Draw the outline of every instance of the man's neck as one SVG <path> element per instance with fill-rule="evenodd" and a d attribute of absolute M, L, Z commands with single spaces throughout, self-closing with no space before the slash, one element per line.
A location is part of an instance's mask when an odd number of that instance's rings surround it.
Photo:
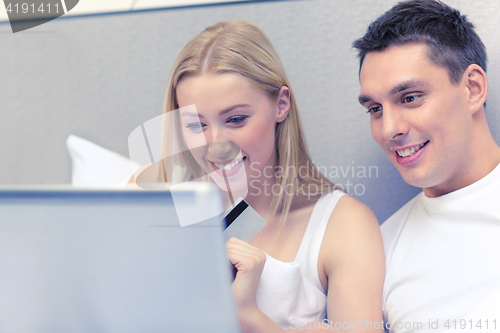
<path fill-rule="evenodd" d="M 483 149 L 479 152 L 479 156 L 473 157 L 474 162 L 470 166 L 460 177 L 456 177 L 455 181 L 451 183 L 443 184 L 427 188 L 423 188 L 423 192 L 427 197 L 432 198 L 448 194 L 466 187 L 480 180 L 485 177 L 495 169 L 500 163 L 500 149 L 491 136 L 491 140 L 488 145 L 482 146 Z"/>

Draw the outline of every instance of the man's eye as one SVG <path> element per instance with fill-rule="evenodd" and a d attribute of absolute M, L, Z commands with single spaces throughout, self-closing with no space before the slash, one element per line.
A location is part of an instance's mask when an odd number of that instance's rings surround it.
<path fill-rule="evenodd" d="M 200 123 L 190 123 L 186 125 L 186 128 L 190 129 L 192 131 L 197 133 L 202 131 L 203 127 L 204 126 Z"/>
<path fill-rule="evenodd" d="M 380 112 L 378 111 L 382 111 L 382 107 L 380 106 L 375 106 L 377 107 L 372 107 L 367 110 L 367 114 L 368 113 L 374 114 Z"/>
<path fill-rule="evenodd" d="M 410 103 L 414 101 L 419 97 L 415 95 L 408 95 L 410 96 L 406 96 L 402 99 L 402 103 Z"/>
<path fill-rule="evenodd" d="M 246 116 L 235 116 L 228 119 L 227 119 L 226 123 L 232 125 L 241 125 L 245 122 L 248 117 Z"/>

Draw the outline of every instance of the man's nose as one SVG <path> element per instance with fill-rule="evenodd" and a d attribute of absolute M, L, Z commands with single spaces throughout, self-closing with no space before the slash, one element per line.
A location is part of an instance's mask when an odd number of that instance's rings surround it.
<path fill-rule="evenodd" d="M 405 118 L 403 114 L 404 111 L 396 107 L 392 107 L 384 107 L 382 119 L 383 123 L 383 135 L 386 140 L 393 140 L 398 138 L 407 134 L 409 129 L 408 123 Z"/>

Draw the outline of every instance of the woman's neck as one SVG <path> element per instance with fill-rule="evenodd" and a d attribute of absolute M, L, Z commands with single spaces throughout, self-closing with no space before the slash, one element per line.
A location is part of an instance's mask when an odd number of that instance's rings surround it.
<path fill-rule="evenodd" d="M 273 197 L 272 193 L 270 190 L 266 193 L 263 189 L 259 194 L 259 191 L 249 191 L 249 192 L 245 199 L 250 206 L 265 219 L 266 219 Z M 270 189 L 272 185 L 271 185 L 266 188 Z"/>

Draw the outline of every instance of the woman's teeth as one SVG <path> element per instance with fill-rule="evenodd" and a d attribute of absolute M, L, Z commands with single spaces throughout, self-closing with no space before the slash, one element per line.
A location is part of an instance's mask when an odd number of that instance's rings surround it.
<path fill-rule="evenodd" d="M 241 159 L 236 160 L 229 164 L 225 165 L 221 165 L 214 162 L 214 165 L 218 168 L 223 171 L 228 171 L 232 169 L 240 163 L 243 159 L 244 158 L 239 158 Z"/>
<path fill-rule="evenodd" d="M 408 148 L 404 150 L 398 150 L 397 152 L 400 157 L 407 157 L 412 155 L 415 153 L 427 143 L 423 143 L 423 144 L 415 146 L 410 149 L 411 148 Z"/>

